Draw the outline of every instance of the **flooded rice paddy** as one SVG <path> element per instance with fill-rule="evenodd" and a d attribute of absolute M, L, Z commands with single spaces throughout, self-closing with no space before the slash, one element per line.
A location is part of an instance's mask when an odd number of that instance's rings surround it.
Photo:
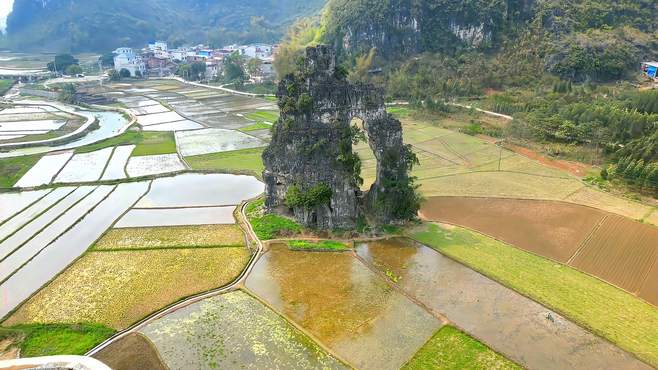
<path fill-rule="evenodd" d="M 56 220 L 68 210 L 87 196 L 96 188 L 92 186 L 77 188 L 63 199 L 29 222 L 16 231 L 10 236 L 0 243 L 0 260 L 3 260 L 14 251 L 37 234 L 41 233 L 45 238 L 48 234 L 54 239 L 59 234 L 49 234 L 46 230 L 48 226 Z M 6 270 L 5 273 L 10 273 L 15 270 Z M 66 188 L 63 192 L 67 192 Z"/>
<path fill-rule="evenodd" d="M 109 161 L 101 179 L 104 180 L 112 180 L 123 179 L 127 177 L 127 174 L 125 170 L 125 167 L 136 145 L 125 145 L 121 146 L 115 147 L 111 157 Z"/>
<path fill-rule="evenodd" d="M 149 192 L 135 207 L 140 208 L 165 208 L 188 207 L 220 206 L 237 205 L 243 200 L 255 197 L 264 191 L 264 184 L 253 177 L 247 176 L 224 174 L 184 174 L 179 176 L 155 179 Z"/>
<path fill-rule="evenodd" d="M 47 155 L 43 157 L 31 168 L 23 176 L 15 185 L 15 187 L 31 187 L 49 184 L 68 162 L 73 155 L 73 152 L 66 152 L 57 154 Z"/>
<path fill-rule="evenodd" d="M 645 369 L 649 367 L 615 346 L 577 326 L 560 315 L 452 260 L 429 248 L 405 239 L 394 239 L 385 241 L 356 244 L 356 252 L 367 264 L 391 277 L 402 290 L 435 312 L 441 313 L 458 326 L 486 343 L 494 349 L 526 367 L 537 369 L 595 369 L 602 368 Z"/>
<path fill-rule="evenodd" d="M 48 190 L 41 190 L 37 191 L 33 191 L 16 193 L 0 193 L 0 223 L 4 222 L 33 203 L 37 201 L 48 193 Z"/>
<path fill-rule="evenodd" d="M 265 369 L 346 369 L 344 365 L 324 351 L 309 338 L 277 314 L 243 291 L 235 291 L 204 300 L 177 311 L 148 325 L 140 330 L 145 335 L 154 343 L 165 363 L 172 369 L 203 369 L 230 368 Z"/>
<path fill-rule="evenodd" d="M 166 123 L 151 125 L 143 127 L 144 131 L 162 132 L 177 131 L 175 132 L 182 131 L 203 129 L 203 126 L 193 121 L 189 120 L 180 120 L 182 121 L 177 121 Z"/>
<path fill-rule="evenodd" d="M 19 212 L 9 219 L 0 225 L 0 242 L 3 241 L 22 227 L 46 211 L 58 202 L 75 190 L 75 188 L 69 187 L 59 187 L 49 192 L 45 191 L 41 191 L 37 193 L 47 193 L 47 194 L 35 202 Z M 3 256 L 2 252 L 0 252 L 0 260 L 2 260 Z M 38 192 L 29 192 L 33 194 Z"/>
<path fill-rule="evenodd" d="M 83 218 L 57 238 L 54 242 L 46 245 L 41 245 L 41 251 L 28 262 L 19 268 L 6 280 L 0 284 L 0 317 L 3 317 L 68 266 L 72 262 L 82 254 L 127 210 L 147 191 L 149 182 L 137 182 L 117 185 L 91 212 L 76 215 Z"/>
<path fill-rule="evenodd" d="M 57 176 L 54 182 L 59 183 L 94 182 L 100 179 L 106 166 L 112 154 L 113 148 L 107 148 L 87 153 L 75 154 Z"/>
<path fill-rule="evenodd" d="M 246 287 L 264 300 L 275 309 L 309 332 L 352 366 L 362 369 L 398 369 L 427 341 L 443 323 L 439 320 L 391 287 L 379 276 L 364 265 L 350 253 L 323 253 L 290 251 L 285 244 L 275 244 L 257 263 L 246 282 Z"/>
<path fill-rule="evenodd" d="M 182 208 L 154 209 L 132 209 L 117 222 L 115 228 L 151 227 L 158 226 L 179 226 L 202 225 L 211 225 L 234 224 L 235 220 L 232 213 L 235 211 L 235 206 L 229 206 L 227 207 L 204 207 Z"/>
<path fill-rule="evenodd" d="M 98 120 L 99 128 L 88 132 L 83 137 L 73 140 L 68 143 L 50 146 L 40 146 L 16 149 L 0 153 L 0 158 L 4 158 L 21 156 L 46 153 L 76 148 L 117 136 L 124 132 L 130 123 L 120 113 L 114 112 L 92 112 L 93 116 Z"/>
<path fill-rule="evenodd" d="M 20 244 L 16 243 L 12 253 L 0 262 L 0 282 L 4 280 L 21 266 L 29 261 L 45 247 L 69 229 L 89 212 L 107 196 L 110 192 L 114 190 L 114 186 L 99 186 L 82 198 L 74 205 L 69 208 L 55 219 L 39 232 L 32 234 L 30 239 Z M 13 237 L 8 239 L 8 241 L 14 242 Z M 24 229 L 29 229 L 29 225 Z"/>
<path fill-rule="evenodd" d="M 126 173 L 131 177 L 149 176 L 154 175 L 163 174 L 181 171 L 188 169 L 180 159 L 177 154 L 163 154 L 161 155 L 154 155 L 131 157 L 126 166 Z"/>
<path fill-rule="evenodd" d="M 176 132 L 176 141 L 182 155 L 186 157 L 191 156 L 214 153 L 261 147 L 265 145 L 263 141 L 257 138 L 238 131 L 219 129 L 205 129 L 201 130 Z"/>

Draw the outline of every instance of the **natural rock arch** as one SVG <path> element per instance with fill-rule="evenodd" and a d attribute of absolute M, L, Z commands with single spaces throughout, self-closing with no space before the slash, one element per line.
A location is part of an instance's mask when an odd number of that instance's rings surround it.
<path fill-rule="evenodd" d="M 305 225 L 322 229 L 341 228 L 353 228 L 361 217 L 367 217 L 381 223 L 389 223 L 414 217 L 419 206 L 412 180 L 408 173 L 416 159 L 409 147 L 403 144 L 401 123 L 386 112 L 382 91 L 369 84 L 352 84 L 347 81 L 345 70 L 336 66 L 334 51 L 326 46 L 306 48 L 304 57 L 299 62 L 299 71 L 286 77 L 280 82 L 277 94 L 281 115 L 274 127 L 272 141 L 263 154 L 265 168 L 263 175 L 266 186 L 266 206 L 270 209 L 291 209 L 296 219 Z M 352 151 L 352 140 L 357 136 L 350 123 L 354 117 L 363 120 L 369 144 L 377 160 L 377 177 L 370 190 L 364 193 L 359 190 L 360 159 Z"/>

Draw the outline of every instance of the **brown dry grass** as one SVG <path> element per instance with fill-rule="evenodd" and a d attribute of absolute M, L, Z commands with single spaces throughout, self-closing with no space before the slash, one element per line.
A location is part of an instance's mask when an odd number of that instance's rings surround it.
<path fill-rule="evenodd" d="M 250 254 L 246 248 L 235 247 L 231 248 L 189 249 L 168 249 L 135 251 L 91 252 L 84 256 L 19 308 L 4 324 L 9 325 L 24 323 L 62 323 L 95 322 L 117 329 L 124 328 L 153 312 L 169 304 L 188 296 L 226 285 L 237 277 L 249 260 Z"/>
<path fill-rule="evenodd" d="M 107 232 L 94 246 L 95 250 L 129 249 L 172 248 L 195 247 L 232 246 L 245 246 L 244 232 L 236 225 L 202 225 L 200 226 L 186 226 L 113 229 Z"/>
<path fill-rule="evenodd" d="M 160 358 L 157 350 L 151 341 L 143 335 L 136 333 L 132 333 L 107 347 L 102 350 L 92 357 L 101 361 L 115 370 L 130 370 L 137 369 L 164 370 L 168 369 Z"/>
<path fill-rule="evenodd" d="M 632 293 L 638 293 L 642 287 L 645 277 L 649 272 L 658 257 L 658 228 L 640 223 L 620 216 L 610 215 L 605 219 L 601 225 L 586 242 L 573 259 L 571 265 L 577 268 L 606 280 Z"/>

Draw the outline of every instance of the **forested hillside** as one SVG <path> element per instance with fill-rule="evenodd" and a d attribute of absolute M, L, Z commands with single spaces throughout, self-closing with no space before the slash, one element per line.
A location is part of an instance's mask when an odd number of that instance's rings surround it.
<path fill-rule="evenodd" d="M 250 1 L 228 0 L 83 0 L 15 0 L 14 8 L 7 21 L 7 34 L 0 45 L 18 50 L 57 51 L 102 51 L 122 45 L 139 46 L 152 39 L 165 39 L 173 44 L 210 42 L 218 45 L 229 42 L 275 42 L 284 34 L 286 29 L 297 17 L 317 13 L 324 4 L 324 0 L 256 0 Z"/>
<path fill-rule="evenodd" d="M 640 61 L 658 60 L 658 3 L 654 0 L 464 0 L 330 0 L 321 16 L 298 23 L 290 29 L 276 66 L 284 74 L 305 44 L 327 43 L 337 47 L 351 79 L 373 82 L 385 88 L 390 99 L 404 99 L 423 106 L 433 102 L 460 100 L 515 117 L 513 124 L 497 134 L 512 142 L 545 148 L 548 154 L 602 165 L 613 164 L 602 174 L 607 178 L 620 179 L 637 187 L 658 194 L 658 134 L 657 93 L 638 91 Z M 426 109 L 445 110 L 445 105 L 433 103 Z"/>

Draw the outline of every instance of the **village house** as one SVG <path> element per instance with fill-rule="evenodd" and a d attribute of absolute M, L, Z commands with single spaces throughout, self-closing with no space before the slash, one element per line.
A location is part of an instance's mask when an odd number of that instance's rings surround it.
<path fill-rule="evenodd" d="M 131 76 L 142 76 L 146 75 L 147 67 L 146 69 L 146 64 L 140 56 L 135 54 L 132 48 L 123 47 L 117 49 L 113 52 L 114 56 L 114 67 L 117 72 L 120 72 L 124 69 L 129 71 Z"/>

